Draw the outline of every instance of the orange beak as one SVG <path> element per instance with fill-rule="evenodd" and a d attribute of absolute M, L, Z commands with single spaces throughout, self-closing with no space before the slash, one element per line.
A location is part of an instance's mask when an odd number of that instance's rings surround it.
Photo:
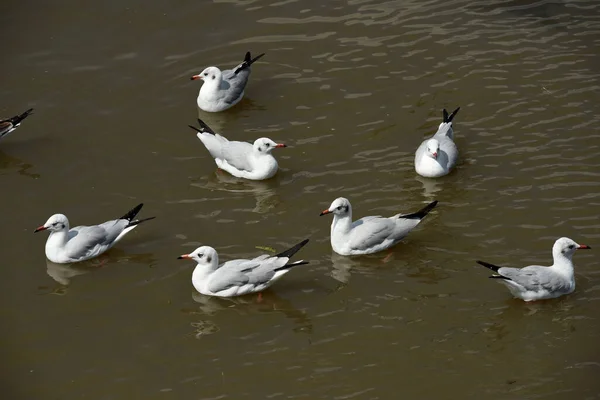
<path fill-rule="evenodd" d="M 332 212 L 327 209 L 326 209 L 324 210 L 320 213 L 320 217 L 321 216 L 331 213 Z"/>
<path fill-rule="evenodd" d="M 283 148 L 287 147 L 285 144 L 281 143 L 280 144 L 276 144 L 276 146 L 274 147 L 279 148 Z"/>
<path fill-rule="evenodd" d="M 178 259 L 192 259 L 192 257 L 188 254 L 183 254 L 185 255 L 181 255 L 176 258 Z"/>
<path fill-rule="evenodd" d="M 34 233 L 45 230 L 49 229 L 48 228 L 43 226 L 40 226 L 34 230 Z"/>

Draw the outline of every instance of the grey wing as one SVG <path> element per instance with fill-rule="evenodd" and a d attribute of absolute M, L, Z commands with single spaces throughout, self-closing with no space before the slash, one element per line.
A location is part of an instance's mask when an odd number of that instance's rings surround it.
<path fill-rule="evenodd" d="M 453 167 L 456 163 L 458 156 L 458 150 L 453 140 L 446 137 L 440 138 L 440 149 L 446 154 L 447 160 L 447 167 L 449 168 Z"/>
<path fill-rule="evenodd" d="M 250 163 L 249 156 L 253 150 L 252 144 L 244 142 L 231 141 L 222 147 L 222 151 L 223 157 L 229 164 L 233 166 L 239 170 L 252 171 L 252 164 Z"/>
<path fill-rule="evenodd" d="M 552 292 L 564 290 L 568 286 L 568 282 L 564 279 L 556 274 L 547 267 L 541 266 L 531 266 L 520 269 L 503 267 L 498 270 L 499 274 L 519 284 L 528 290 L 537 291 L 544 289 Z"/>
<path fill-rule="evenodd" d="M 84 258 L 96 252 L 97 248 L 105 246 L 107 242 L 107 233 L 105 229 L 100 226 L 77 226 L 68 231 L 68 240 L 66 249 L 70 258 L 75 259 Z"/>
<path fill-rule="evenodd" d="M 350 246 L 355 249 L 362 250 L 373 247 L 384 242 L 393 233 L 395 225 L 390 219 L 377 216 L 370 216 L 359 219 L 353 222 L 352 227 L 350 241 Z"/>
<path fill-rule="evenodd" d="M 252 271 L 252 269 L 257 267 L 259 264 L 251 262 L 251 260 L 233 260 L 224 264 L 216 270 L 208 285 L 208 288 L 211 292 L 216 293 L 230 288 L 234 286 L 241 286 L 250 282 L 250 278 L 248 272 Z"/>
<path fill-rule="evenodd" d="M 447 137 L 453 140 L 454 138 L 452 123 L 453 122 L 448 122 L 450 123 L 441 123 L 436 133 L 434 134 L 432 138 L 439 140 L 444 137 Z"/>
<path fill-rule="evenodd" d="M 243 93 L 247 84 L 250 73 L 250 69 L 246 68 L 235 74 L 233 70 L 226 70 L 222 72 L 223 76 L 222 86 L 221 89 L 226 90 L 224 98 L 223 98 L 226 103 L 231 104 L 235 102 Z"/>

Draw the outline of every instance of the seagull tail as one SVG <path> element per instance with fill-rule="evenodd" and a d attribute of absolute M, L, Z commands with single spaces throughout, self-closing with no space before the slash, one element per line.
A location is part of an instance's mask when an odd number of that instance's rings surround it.
<path fill-rule="evenodd" d="M 245 55 L 244 61 L 241 64 L 234 72 L 236 74 L 245 69 L 249 68 L 252 64 L 265 55 L 265 53 L 261 53 L 261 54 L 253 58 L 251 57 L 251 53 L 248 51 Z"/>
<path fill-rule="evenodd" d="M 309 242 L 309 239 L 306 239 L 301 242 L 290 248 L 274 256 L 275 257 L 285 257 L 290 258 Z M 280 267 L 285 269 L 286 266 L 282 267 Z M 288 264 L 288 266 L 290 265 L 292 264 Z"/>
<path fill-rule="evenodd" d="M 511 280 L 510 278 L 503 276 L 499 273 L 499 269 L 502 268 L 502 267 L 482 261 L 477 260 L 476 262 L 481 265 L 497 273 L 493 275 L 488 278 L 497 279 Z"/>
<path fill-rule="evenodd" d="M 155 216 L 151 216 L 153 217 L 149 217 L 142 219 L 130 221 L 127 227 L 132 227 L 138 225 L 142 223 L 156 218 Z"/>
<path fill-rule="evenodd" d="M 130 222 L 128 224 L 125 228 L 127 228 L 135 226 L 142 223 L 143 222 L 156 218 L 155 216 L 142 219 L 136 220 L 134 220 L 134 219 L 138 213 L 139 213 L 143 206 L 143 203 L 141 203 L 135 207 L 128 212 L 123 216 L 119 219 L 124 219 Z"/>
<path fill-rule="evenodd" d="M 297 266 L 309 264 L 309 262 L 307 261 L 301 260 L 291 263 L 287 264 L 281 267 L 276 268 L 272 271 L 276 272 L 279 271 L 288 270 L 292 268 Z"/>
<path fill-rule="evenodd" d="M 450 123 L 456 115 L 460 109 L 460 107 L 458 107 L 449 115 L 446 109 L 444 107 L 443 112 L 443 123 Z"/>
<path fill-rule="evenodd" d="M 404 215 L 400 215 L 399 218 L 410 219 L 417 219 L 421 220 L 422 219 L 434 208 L 435 208 L 438 203 L 437 199 L 429 204 L 418 211 L 414 213 Z"/>
<path fill-rule="evenodd" d="M 189 125 L 187 126 L 199 133 L 208 133 L 214 135 L 215 135 L 215 132 L 203 121 L 199 118 L 196 120 L 198 120 L 200 127 L 201 128 L 197 128 L 191 125 Z"/>
<path fill-rule="evenodd" d="M 19 115 L 17 115 L 9 119 L 8 120 L 15 126 L 22 122 L 22 121 L 30 115 L 32 114 L 33 110 L 33 108 L 31 108 Z"/>

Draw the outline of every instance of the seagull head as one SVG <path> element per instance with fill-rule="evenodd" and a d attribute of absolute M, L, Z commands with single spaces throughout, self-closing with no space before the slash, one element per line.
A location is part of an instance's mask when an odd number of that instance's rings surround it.
<path fill-rule="evenodd" d="M 48 230 L 52 232 L 65 231 L 69 231 L 69 222 L 66 216 L 62 214 L 54 214 L 47 220 L 45 224 L 35 229 L 34 233 L 39 231 Z"/>
<path fill-rule="evenodd" d="M 431 157 L 435 159 L 437 159 L 439 152 L 439 144 L 438 140 L 434 139 L 429 139 L 431 140 L 428 140 L 426 145 L 427 147 L 427 154 Z"/>
<path fill-rule="evenodd" d="M 332 203 L 329 208 L 321 212 L 320 216 L 332 213 L 338 215 L 342 216 L 347 215 L 351 212 L 351 206 L 349 200 L 345 198 L 342 197 L 335 199 Z"/>
<path fill-rule="evenodd" d="M 569 258 L 572 257 L 576 250 L 581 249 L 590 249 L 590 247 L 586 245 L 576 243 L 572 239 L 565 237 L 557 239 L 553 247 L 553 254 L 559 253 Z"/>
<path fill-rule="evenodd" d="M 222 74 L 219 68 L 215 67 L 207 67 L 207 68 L 203 70 L 200 74 L 196 75 L 194 75 L 189 79 L 193 80 L 197 80 L 200 79 L 206 82 L 214 81 L 219 82 L 221 78 Z"/>
<path fill-rule="evenodd" d="M 201 265 L 214 266 L 218 266 L 218 257 L 217 253 L 215 249 L 209 246 L 203 246 L 198 248 L 191 253 L 182 255 L 177 258 L 180 259 L 190 259 L 195 261 Z"/>
<path fill-rule="evenodd" d="M 255 141 L 253 145 L 254 149 L 260 153 L 266 153 L 264 154 L 270 153 L 273 149 L 277 148 L 288 147 L 284 144 L 280 143 L 280 144 L 276 143 L 270 139 L 268 138 L 260 138 Z"/>

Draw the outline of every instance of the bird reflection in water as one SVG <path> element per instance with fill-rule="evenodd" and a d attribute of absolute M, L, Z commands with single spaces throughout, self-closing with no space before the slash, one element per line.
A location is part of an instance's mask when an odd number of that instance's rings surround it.
<path fill-rule="evenodd" d="M 97 271 L 108 265 L 113 264 L 128 262 L 151 265 L 156 261 L 152 253 L 132 254 L 126 255 L 124 251 L 119 249 L 111 249 L 109 253 L 87 261 L 77 263 L 63 264 L 54 263 L 46 259 L 47 273 L 50 277 L 62 286 L 53 290 L 52 294 L 66 294 L 66 287 L 71 284 L 71 279 L 77 276 Z"/>
<path fill-rule="evenodd" d="M 253 181 L 234 177 L 226 172 L 221 170 L 217 170 L 214 174 L 208 178 L 208 180 L 202 184 L 191 184 L 194 186 L 202 187 L 208 189 L 222 191 L 230 193 L 250 193 L 255 197 L 256 205 L 252 212 L 263 214 L 270 211 L 279 205 L 281 201 L 277 191 L 279 184 L 279 177 L 277 176 L 271 179 L 263 181 Z"/>
<path fill-rule="evenodd" d="M 193 314 L 213 316 L 219 313 L 230 311 L 240 315 L 251 315 L 257 313 L 271 313 L 275 312 L 280 313 L 294 322 L 295 326 L 293 332 L 312 333 L 313 327 L 313 323 L 306 313 L 298 309 L 288 300 L 277 295 L 271 290 L 267 290 L 256 294 L 227 298 L 223 298 L 206 296 L 194 291 L 192 296 L 194 301 L 198 304 L 198 310 L 185 310 L 186 313 Z M 210 334 L 218 332 L 219 328 L 214 322 L 207 320 L 199 320 L 190 324 L 194 329 L 193 335 L 197 338 Z"/>

